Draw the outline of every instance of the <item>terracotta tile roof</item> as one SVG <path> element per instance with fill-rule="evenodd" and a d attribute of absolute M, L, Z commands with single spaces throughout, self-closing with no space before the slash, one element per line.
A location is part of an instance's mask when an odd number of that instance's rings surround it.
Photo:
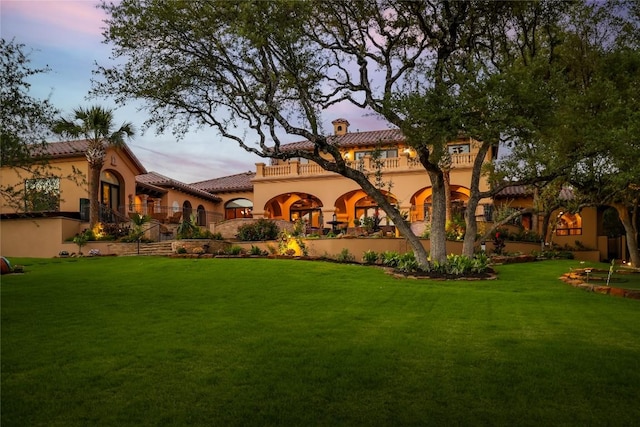
<path fill-rule="evenodd" d="M 136 182 L 143 185 L 174 189 L 214 202 L 221 202 L 220 198 L 210 193 L 188 184 L 183 183 L 155 172 L 151 172 L 136 176 Z"/>
<path fill-rule="evenodd" d="M 519 185 L 514 185 L 505 188 L 495 195 L 496 199 L 497 198 L 520 197 L 524 197 L 533 195 L 533 189 L 531 186 Z M 560 191 L 559 195 L 559 199 L 564 200 L 570 200 L 574 198 L 574 193 L 573 188 L 569 187 L 563 187 Z"/>
<path fill-rule="evenodd" d="M 497 193 L 495 197 L 519 197 L 532 195 L 533 191 L 531 187 L 523 185 L 514 185 L 505 188 Z"/>
<path fill-rule="evenodd" d="M 33 147 L 32 154 L 34 156 L 44 156 L 53 159 L 70 158 L 84 156 L 87 150 L 89 143 L 90 142 L 85 139 L 80 140 L 53 142 L 49 142 L 43 145 L 37 145 Z M 119 148 L 124 151 L 139 170 L 144 173 L 148 172 L 126 144 L 124 144 Z"/>
<path fill-rule="evenodd" d="M 43 145 L 35 145 L 32 152 L 34 156 L 44 155 L 45 156 L 55 158 L 62 158 L 69 157 L 84 156 L 88 146 L 88 140 L 76 140 L 72 141 L 49 142 Z"/>
<path fill-rule="evenodd" d="M 253 184 L 251 181 L 255 176 L 255 172 L 250 171 L 242 173 L 198 182 L 190 184 L 192 186 L 204 191 L 213 193 L 229 191 L 253 191 Z"/>
<path fill-rule="evenodd" d="M 399 129 L 386 129 L 388 130 L 369 131 L 365 132 L 347 133 L 341 136 L 333 136 L 329 137 L 329 141 L 345 148 L 359 146 L 372 146 L 380 143 L 384 145 L 386 143 L 390 144 L 404 141 L 405 137 Z M 282 145 L 281 148 L 283 151 L 292 150 L 313 150 L 314 144 L 307 140 L 291 143 Z"/>

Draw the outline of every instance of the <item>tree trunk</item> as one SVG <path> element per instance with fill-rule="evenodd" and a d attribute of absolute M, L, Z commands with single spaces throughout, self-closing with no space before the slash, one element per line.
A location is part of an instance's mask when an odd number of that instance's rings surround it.
<path fill-rule="evenodd" d="M 478 195 L 473 193 L 468 201 L 465 213 L 465 219 L 466 229 L 463 244 L 462 254 L 470 258 L 474 256 L 476 237 L 478 233 L 478 228 L 475 214 L 479 201 Z"/>
<path fill-rule="evenodd" d="M 416 260 L 421 266 L 426 267 L 429 265 L 428 254 L 421 241 L 411 229 L 410 224 L 404 219 L 399 211 L 386 197 L 379 188 L 375 187 L 363 173 L 352 169 L 345 169 L 341 171 L 335 171 L 356 182 L 361 187 L 364 192 L 375 200 L 377 204 L 387 215 L 394 223 L 399 232 L 407 241 L 413 250 Z"/>
<path fill-rule="evenodd" d="M 616 203 L 612 205 L 617 211 L 620 219 L 624 227 L 628 250 L 629 250 L 631 265 L 636 268 L 640 268 L 640 255 L 638 245 L 638 232 L 634 222 L 630 216 L 628 207 L 622 203 Z"/>
<path fill-rule="evenodd" d="M 446 261 L 446 234 L 445 230 L 446 220 L 445 188 L 443 175 L 442 171 L 428 171 L 429 176 L 432 184 L 432 215 L 431 222 L 430 243 L 431 247 L 430 256 L 432 261 L 437 261 L 441 263 Z"/>
<path fill-rule="evenodd" d="M 422 244 L 422 242 L 411 229 L 409 224 L 399 215 L 398 215 L 397 219 L 387 211 L 387 215 L 392 217 L 392 219 L 399 232 L 407 241 L 412 248 L 417 262 L 421 265 L 425 267 L 429 265 L 428 257 L 428 253 Z"/>
<path fill-rule="evenodd" d="M 100 180 L 101 170 L 104 162 L 93 162 L 89 164 L 90 173 L 89 188 L 90 210 L 90 229 L 93 229 L 100 221 L 100 204 L 99 200 Z"/>
<path fill-rule="evenodd" d="M 447 170 L 443 170 L 444 195 L 445 197 L 445 222 L 448 222 L 452 220 L 452 214 L 450 184 L 450 172 L 447 168 Z"/>
<path fill-rule="evenodd" d="M 551 219 L 551 213 L 553 212 L 544 212 L 540 233 L 544 241 L 545 245 L 549 244 L 550 245 L 552 238 L 552 237 L 549 232 L 549 228 Z"/>
<path fill-rule="evenodd" d="M 462 254 L 470 258 L 474 257 L 474 252 L 477 233 L 477 223 L 475 213 L 479 202 L 481 198 L 480 181 L 484 160 L 491 146 L 490 141 L 484 141 L 479 150 L 474 161 L 470 185 L 470 196 L 465 213 L 465 222 L 466 230 L 464 238 Z"/>

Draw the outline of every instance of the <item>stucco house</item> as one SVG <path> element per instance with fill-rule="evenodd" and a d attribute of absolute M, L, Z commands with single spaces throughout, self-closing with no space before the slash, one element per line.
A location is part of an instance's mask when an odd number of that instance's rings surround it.
<path fill-rule="evenodd" d="M 89 212 L 88 185 L 89 169 L 85 154 L 89 143 L 85 140 L 50 142 L 37 153 L 48 157 L 49 177 L 36 179 L 9 167 L 3 167 L 0 171 L 3 185 L 11 185 L 24 191 L 24 205 L 17 207 L 0 197 L 0 249 L 2 254 L 8 256 L 52 257 L 69 246 L 63 243 L 89 227 Z M 199 224 L 206 227 L 223 219 L 221 199 L 210 193 L 153 172 L 148 172 L 128 147 L 124 145 L 120 147 L 107 147 L 106 160 L 100 178 L 99 200 L 101 205 L 100 223 L 126 227 L 132 215 L 149 214 L 157 224 L 176 224 L 183 218 L 195 214 Z M 151 237 L 161 235 L 159 226 L 150 231 Z"/>
<path fill-rule="evenodd" d="M 308 233 L 326 234 L 330 230 L 351 231 L 364 217 L 379 216 L 381 225 L 393 230 L 393 221 L 386 221 L 384 212 L 352 181 L 304 159 L 272 160 L 270 164 L 258 162 L 253 171 L 186 184 L 155 172 L 148 172 L 127 146 L 109 149 L 101 178 L 100 200 L 104 208 L 105 220 L 126 222 L 132 215 L 147 214 L 164 229 L 175 227 L 178 222 L 193 216 L 198 225 L 232 239 L 240 223 L 257 218 L 270 218 L 281 222 L 306 221 Z M 373 171 L 376 167 L 371 153 L 377 152 L 387 196 L 405 213 L 415 233 L 420 235 L 431 217 L 431 186 L 428 176 L 398 129 L 358 132 L 350 132 L 347 119 L 333 120 L 333 141 L 340 149 L 344 158 L 355 167 Z M 54 256 L 63 242 L 88 226 L 88 185 L 53 177 L 47 182 L 53 206 L 45 210 L 27 206 L 18 211 L 2 201 L 0 229 L 3 256 Z M 586 208 L 577 214 L 559 209 L 552 214 L 554 225 L 544 240 L 564 246 L 579 246 L 599 250 L 601 259 L 624 256 L 624 241 L 612 241 L 602 230 L 602 209 Z M 449 187 L 453 215 L 460 217 L 466 209 L 473 163 L 478 153 L 479 142 L 462 137 L 447 144 L 451 159 Z M 529 188 L 513 185 L 491 199 L 481 200 L 475 213 L 481 229 L 491 226 L 498 212 L 508 209 L 525 209 L 534 206 L 535 193 Z M 88 177 L 88 166 L 84 155 L 87 145 L 86 141 L 69 141 L 47 144 L 51 165 L 63 176 L 75 167 Z M 508 226 L 512 229 L 540 233 L 543 218 L 529 212 Z M 26 194 L 42 187 L 8 168 L 2 168 L 2 182 L 22 185 Z M 282 149 L 313 149 L 313 144 L 307 140 L 284 145 Z M 485 163 L 497 158 L 497 146 L 486 154 Z M 483 177 L 480 190 L 488 189 L 489 184 Z"/>

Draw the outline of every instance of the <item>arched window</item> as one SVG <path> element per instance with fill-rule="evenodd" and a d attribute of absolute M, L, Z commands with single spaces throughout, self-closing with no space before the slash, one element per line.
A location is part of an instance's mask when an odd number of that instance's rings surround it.
<path fill-rule="evenodd" d="M 192 213 L 192 206 L 190 202 L 188 201 L 186 201 L 184 202 L 183 203 L 182 209 L 183 213 L 183 221 L 185 221 L 189 220 Z"/>
<path fill-rule="evenodd" d="M 225 206 L 225 219 L 246 218 L 251 218 L 253 217 L 252 213 L 253 205 L 252 201 L 247 199 L 236 199 L 228 202 Z"/>
<path fill-rule="evenodd" d="M 205 208 L 201 205 L 200 204 L 197 208 L 197 224 L 201 226 L 206 226 L 206 213 Z"/>
<path fill-rule="evenodd" d="M 120 204 L 120 182 L 117 176 L 113 173 L 109 171 L 102 171 L 100 178 L 101 183 L 100 194 L 100 201 L 102 205 L 110 210 L 118 212 Z"/>

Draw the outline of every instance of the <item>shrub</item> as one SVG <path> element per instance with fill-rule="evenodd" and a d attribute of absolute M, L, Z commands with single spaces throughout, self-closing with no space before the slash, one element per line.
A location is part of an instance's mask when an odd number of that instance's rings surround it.
<path fill-rule="evenodd" d="M 384 251 L 380 256 L 383 265 L 394 268 L 397 267 L 400 261 L 400 256 L 397 252 L 391 251 Z"/>
<path fill-rule="evenodd" d="M 498 255 L 502 255 L 505 245 L 505 237 L 508 233 L 501 231 L 496 231 L 493 241 L 494 247 L 494 253 Z"/>
<path fill-rule="evenodd" d="M 397 269 L 401 271 L 406 273 L 413 272 L 420 270 L 420 266 L 415 257 L 414 252 L 409 252 L 399 255 Z"/>
<path fill-rule="evenodd" d="M 370 250 L 368 250 L 363 253 L 363 260 L 365 264 L 374 264 L 378 261 L 379 256 L 377 252 Z"/>
<path fill-rule="evenodd" d="M 178 226 L 176 230 L 177 238 L 180 239 L 188 239 L 195 238 L 199 237 L 200 231 L 200 227 L 196 223 L 196 218 L 195 214 L 191 214 L 190 218 L 182 221 Z"/>
<path fill-rule="evenodd" d="M 456 215 L 449 221 L 447 221 L 445 230 L 446 236 L 448 240 L 460 241 L 464 239 L 464 236 L 466 232 L 466 224 L 463 217 L 460 215 Z"/>
<path fill-rule="evenodd" d="M 300 218 L 296 220 L 295 219 L 293 228 L 291 232 L 292 237 L 293 236 L 302 236 L 306 234 L 306 222 L 302 219 Z"/>
<path fill-rule="evenodd" d="M 223 240 L 223 237 L 221 233 L 219 232 L 215 232 L 217 233 L 211 233 L 211 237 L 209 237 L 213 240 Z"/>
<path fill-rule="evenodd" d="M 248 254 L 256 256 L 259 255 L 263 255 L 263 251 L 258 247 L 252 244 Z"/>
<path fill-rule="evenodd" d="M 272 240 L 276 239 L 279 233 L 279 229 L 275 222 L 267 219 L 262 218 L 250 224 L 245 224 L 239 227 L 236 236 L 239 240 L 246 241 L 259 241 Z"/>
<path fill-rule="evenodd" d="M 114 240 L 128 235 L 132 232 L 129 226 L 124 224 L 117 224 L 103 224 L 102 230 L 103 236 L 97 240 Z"/>
<path fill-rule="evenodd" d="M 355 259 L 354 255 L 349 252 L 348 248 L 343 248 L 341 252 L 341 253 L 336 256 L 336 261 L 346 263 L 355 261 Z"/>
<path fill-rule="evenodd" d="M 462 255 L 456 255 L 452 254 L 447 257 L 447 262 L 446 273 L 458 276 L 463 275 L 470 273 L 473 265 L 473 261 L 466 256 Z"/>
<path fill-rule="evenodd" d="M 184 247 L 181 247 L 177 248 L 176 252 L 179 254 L 185 254 L 187 253 L 187 249 Z"/>
<path fill-rule="evenodd" d="M 487 271 L 489 267 L 490 260 L 488 256 L 484 253 L 480 253 L 475 255 L 472 261 L 471 273 L 483 273 Z"/>
<path fill-rule="evenodd" d="M 242 247 L 235 245 L 234 245 L 229 248 L 229 254 L 234 255 L 239 255 L 243 254 L 244 251 Z"/>

